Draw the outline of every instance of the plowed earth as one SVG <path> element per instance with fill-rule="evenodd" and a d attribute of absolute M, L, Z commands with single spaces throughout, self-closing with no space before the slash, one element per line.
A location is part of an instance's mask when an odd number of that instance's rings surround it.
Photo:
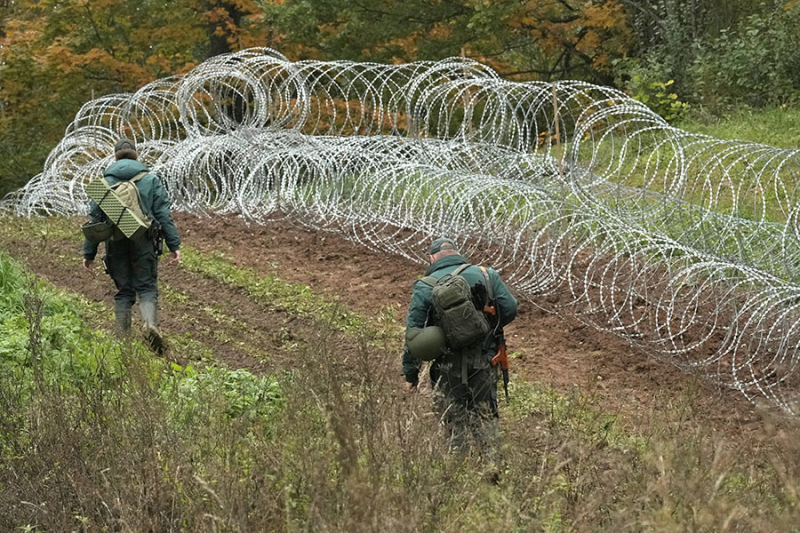
<path fill-rule="evenodd" d="M 592 329 L 571 318 L 549 314 L 522 300 L 518 319 L 506 331 L 510 351 L 518 354 L 512 362 L 513 373 L 527 380 L 546 383 L 562 393 L 579 388 L 582 395 L 592 397 L 599 408 L 638 422 L 659 414 L 663 405 L 691 397 L 691 414 L 728 435 L 759 440 L 762 414 L 737 393 L 704 383 L 665 362 L 659 361 L 615 336 Z M 274 275 L 288 282 L 307 285 L 314 293 L 340 301 L 349 309 L 370 318 L 392 306 L 399 324 L 404 321 L 412 283 L 425 268 L 404 258 L 379 254 L 332 234 L 315 233 L 283 221 L 257 226 L 232 217 L 199 218 L 184 214 L 175 215 L 185 243 L 203 252 L 222 251 L 239 266 L 250 268 L 262 275 Z M 314 335 L 316 325 L 268 303 L 256 301 L 243 290 L 179 267 L 162 263 L 159 275 L 163 287 L 182 296 L 178 298 L 162 298 L 162 329 L 173 335 L 188 334 L 211 349 L 227 366 L 247 368 L 259 374 L 290 363 L 295 351 L 293 347 Z M 29 269 L 56 285 L 110 306 L 115 292 L 112 281 L 98 269 L 92 274 L 82 271 L 79 245 L 74 241 L 50 240 L 32 243 L 20 238 L 4 237 L 0 245 Z M 402 380 L 400 373 L 400 345 L 395 352 L 386 355 L 397 360 L 398 388 Z"/>

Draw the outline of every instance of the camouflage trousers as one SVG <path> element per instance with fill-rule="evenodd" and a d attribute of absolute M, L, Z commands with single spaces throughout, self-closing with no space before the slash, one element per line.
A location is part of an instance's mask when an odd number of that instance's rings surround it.
<path fill-rule="evenodd" d="M 136 301 L 137 295 L 141 302 L 157 302 L 158 298 L 157 278 L 158 274 L 158 258 L 152 243 L 149 239 L 144 238 L 137 241 L 126 239 L 107 241 L 105 262 L 108 273 L 112 278 L 118 291 L 115 296 L 115 309 L 130 309 Z"/>
<path fill-rule="evenodd" d="M 471 440 L 477 445 L 479 453 L 486 459 L 495 462 L 499 460 L 499 419 L 497 395 L 497 370 L 487 362 L 476 368 L 464 361 L 457 360 L 438 363 L 434 375 L 434 407 L 445 430 L 452 451 L 467 452 Z M 463 369 L 462 364 L 468 366 Z"/>

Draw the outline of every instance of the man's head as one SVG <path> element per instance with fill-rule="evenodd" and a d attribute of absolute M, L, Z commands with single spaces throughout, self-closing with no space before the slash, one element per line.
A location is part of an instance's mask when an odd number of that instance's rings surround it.
<path fill-rule="evenodd" d="M 441 237 L 434 240 L 431 244 L 428 251 L 430 262 L 432 263 L 441 258 L 447 256 L 460 254 L 453 240 L 446 237 Z"/>
<path fill-rule="evenodd" d="M 135 145 L 133 141 L 126 138 L 124 138 L 117 142 L 114 148 L 114 154 L 116 160 L 127 159 L 137 160 L 138 156 Z"/>

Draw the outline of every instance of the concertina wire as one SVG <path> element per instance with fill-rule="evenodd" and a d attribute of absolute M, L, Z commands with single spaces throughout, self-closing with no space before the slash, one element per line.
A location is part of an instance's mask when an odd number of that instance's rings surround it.
<path fill-rule="evenodd" d="M 18 216 L 84 214 L 87 208 L 86 184 L 113 161 L 113 146 L 122 135 L 134 139 L 141 160 L 161 176 L 177 209 L 200 216 L 235 214 L 256 225 L 284 219 L 314 231 L 334 232 L 372 251 L 393 254 L 424 264 L 429 240 L 444 235 L 455 239 L 472 262 L 496 267 L 519 296 L 552 312 L 573 316 L 585 324 L 620 337 L 654 357 L 727 388 L 738 390 L 751 401 L 763 398 L 794 414 L 800 407 L 800 246 L 798 181 L 800 152 L 750 142 L 723 140 L 676 129 L 643 104 L 614 89 L 577 81 L 517 82 L 504 79 L 486 65 L 462 58 L 394 65 L 340 61 L 290 61 L 275 50 L 260 48 L 214 57 L 184 75 L 158 80 L 131 94 L 115 94 L 92 100 L 81 108 L 38 175 L 0 204 Z"/>

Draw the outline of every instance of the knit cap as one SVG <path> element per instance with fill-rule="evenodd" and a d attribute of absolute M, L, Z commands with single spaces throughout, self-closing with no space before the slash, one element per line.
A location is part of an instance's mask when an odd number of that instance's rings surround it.
<path fill-rule="evenodd" d="M 138 155 L 136 151 L 135 143 L 133 141 L 126 138 L 123 138 L 117 142 L 114 148 L 114 152 L 116 160 L 123 159 L 137 159 Z"/>

